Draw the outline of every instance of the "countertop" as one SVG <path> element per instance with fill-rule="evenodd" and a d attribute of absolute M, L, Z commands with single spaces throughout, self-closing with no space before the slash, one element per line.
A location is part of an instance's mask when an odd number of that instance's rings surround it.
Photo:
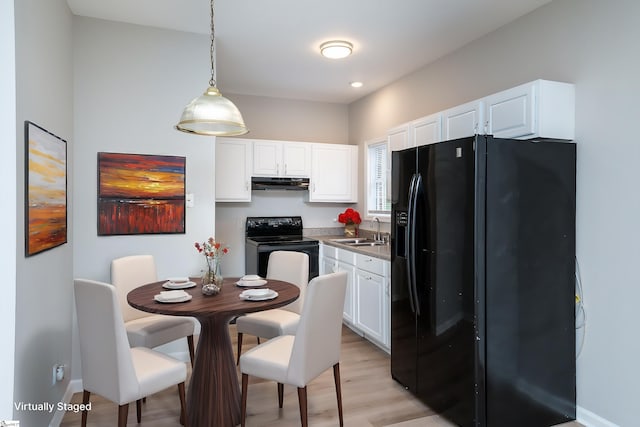
<path fill-rule="evenodd" d="M 391 260 L 390 250 L 390 246 L 389 244 L 377 246 L 352 246 L 332 241 L 332 239 L 344 239 L 345 235 L 323 235 L 321 236 L 309 236 L 318 240 L 322 243 L 331 246 L 374 257 L 389 261 Z"/>

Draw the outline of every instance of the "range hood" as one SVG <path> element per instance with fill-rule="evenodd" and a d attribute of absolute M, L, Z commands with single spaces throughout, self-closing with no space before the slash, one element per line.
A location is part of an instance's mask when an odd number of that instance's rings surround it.
<path fill-rule="evenodd" d="M 284 190 L 303 191 L 308 190 L 309 184 L 309 178 L 291 178 L 269 177 L 252 177 L 252 190 Z"/>

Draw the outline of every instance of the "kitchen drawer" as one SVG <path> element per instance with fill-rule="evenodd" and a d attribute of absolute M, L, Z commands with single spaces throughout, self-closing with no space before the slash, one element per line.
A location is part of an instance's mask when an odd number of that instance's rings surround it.
<path fill-rule="evenodd" d="M 356 255 L 355 253 L 347 250 L 345 250 L 338 248 L 337 251 L 337 259 L 340 261 L 353 265 L 355 265 Z"/>
<path fill-rule="evenodd" d="M 338 248 L 324 244 L 322 246 L 323 256 L 331 258 L 336 259 L 338 258 L 337 254 L 338 252 Z"/>
<path fill-rule="evenodd" d="M 381 276 L 385 276 L 385 269 L 384 267 L 385 261 L 381 259 L 357 253 L 356 256 L 356 265 L 359 269 L 367 271 Z"/>

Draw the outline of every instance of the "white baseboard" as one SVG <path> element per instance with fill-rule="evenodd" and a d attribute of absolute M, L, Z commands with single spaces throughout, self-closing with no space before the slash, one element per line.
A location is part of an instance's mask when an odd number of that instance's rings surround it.
<path fill-rule="evenodd" d="M 577 405 L 576 410 L 576 417 L 578 422 L 587 427 L 619 427 L 618 425 L 603 418 L 594 413 L 583 408 Z"/>
<path fill-rule="evenodd" d="M 61 400 L 64 403 L 70 403 L 71 400 L 74 394 L 83 391 L 82 380 L 77 380 L 71 380 L 68 384 L 64 394 Z M 57 409 L 48 427 L 59 427 L 64 417 L 65 412 L 58 409 Z"/>

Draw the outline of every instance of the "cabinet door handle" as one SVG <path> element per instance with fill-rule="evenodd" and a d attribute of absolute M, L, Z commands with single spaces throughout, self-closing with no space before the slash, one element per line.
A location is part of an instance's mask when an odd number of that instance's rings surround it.
<path fill-rule="evenodd" d="M 280 176 L 278 175 L 280 175 L 280 170 L 279 163 L 276 163 L 276 175 Z"/>
<path fill-rule="evenodd" d="M 287 165 L 285 162 L 284 167 L 284 174 L 286 177 L 287 173 Z"/>
<path fill-rule="evenodd" d="M 247 180 L 245 183 L 245 188 L 248 192 L 249 188 L 249 183 Z"/>

